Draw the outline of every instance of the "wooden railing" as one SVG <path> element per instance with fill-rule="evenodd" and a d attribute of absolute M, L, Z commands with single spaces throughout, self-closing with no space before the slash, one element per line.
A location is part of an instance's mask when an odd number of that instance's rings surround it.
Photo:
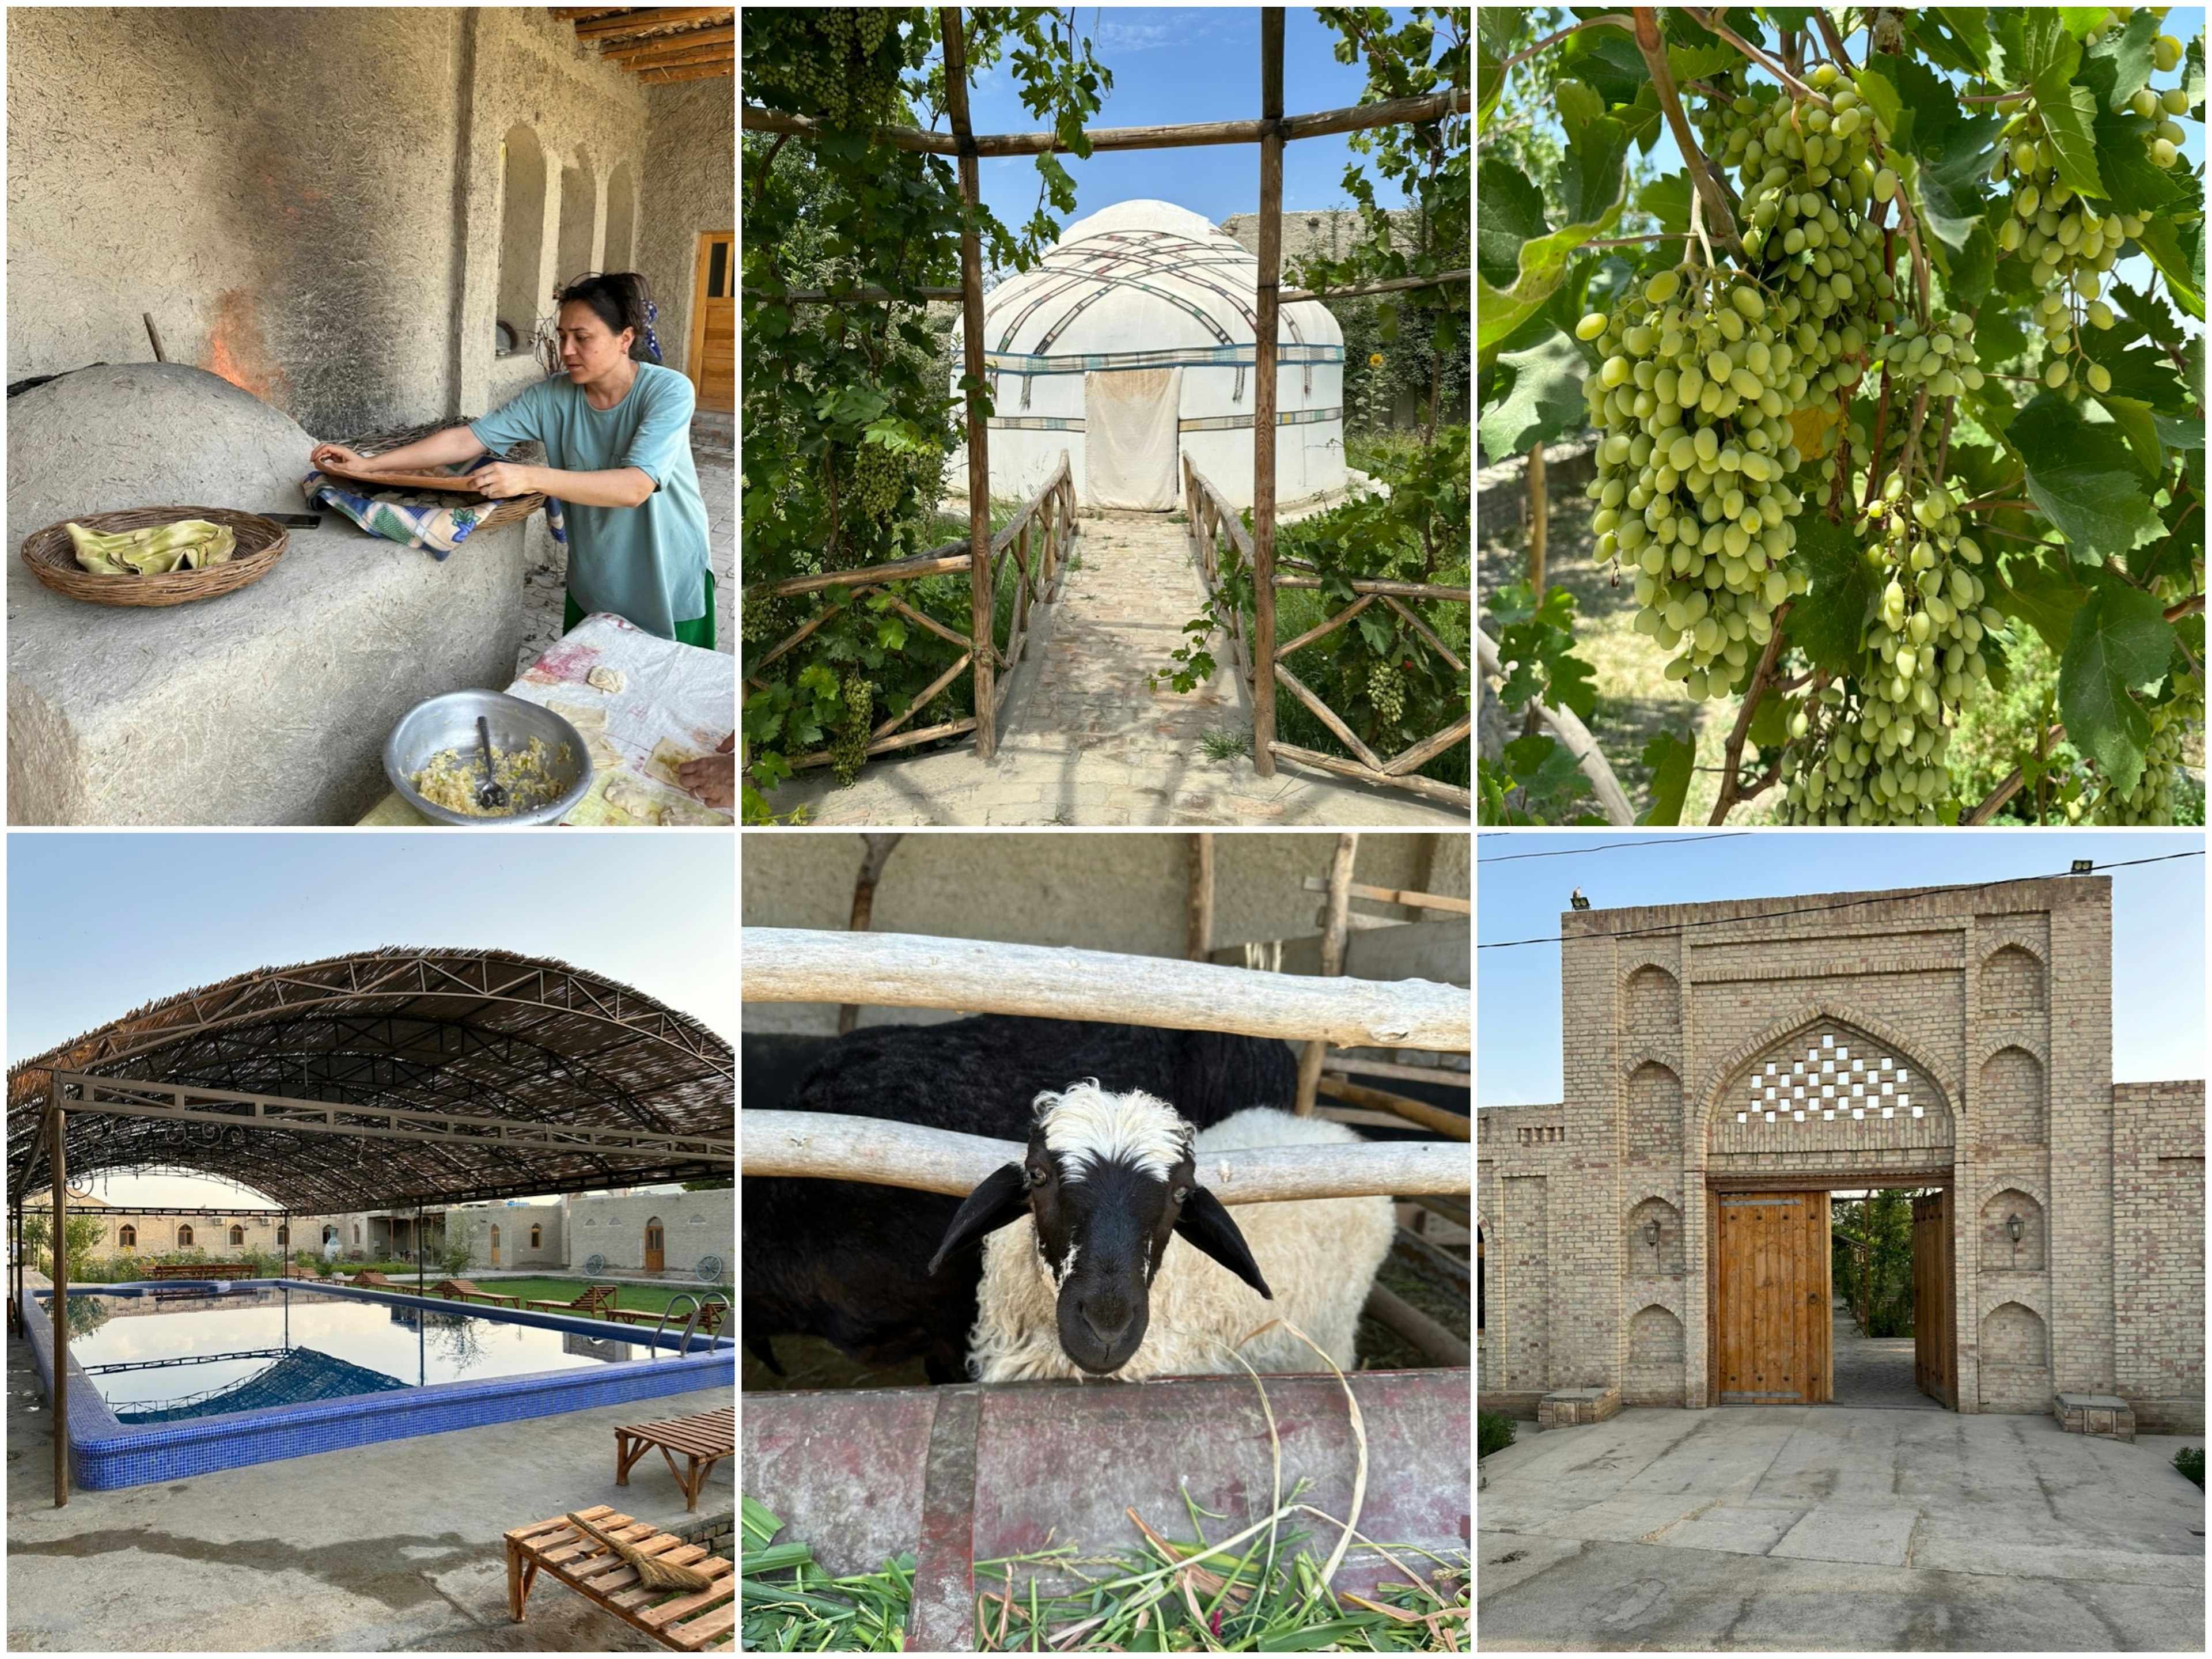
<path fill-rule="evenodd" d="M 1391 786 L 1471 811 L 1471 791 L 1414 775 L 1419 767 L 1471 737 L 1471 713 L 1388 758 L 1378 756 L 1286 665 L 1289 655 L 1333 634 L 1378 601 L 1396 613 L 1456 671 L 1464 673 L 1468 666 L 1406 601 L 1444 601 L 1472 605 L 1472 588 L 1356 578 L 1350 584 L 1357 596 L 1352 604 L 1294 639 L 1277 645 L 1272 637 L 1248 638 L 1241 610 L 1232 606 L 1225 620 L 1239 680 L 1255 702 L 1273 696 L 1273 682 L 1279 681 L 1358 758 L 1348 760 L 1268 738 L 1266 745 L 1273 756 L 1372 783 Z M 1185 456 L 1185 509 L 1201 576 L 1210 597 L 1218 594 L 1222 540 L 1249 571 L 1257 562 L 1250 535 L 1221 493 Z M 1286 560 L 1272 575 L 1274 588 L 1322 589 L 1319 574 Z M 1273 606 L 1261 614 L 1272 624 Z M 1259 664 L 1266 664 L 1267 673 L 1255 674 Z M 1262 631 L 1256 616 L 1253 633 Z"/>
<path fill-rule="evenodd" d="M 972 561 L 964 542 L 953 542 L 907 559 L 854 569 L 792 578 L 767 587 L 766 594 L 780 597 L 849 586 L 856 599 L 881 592 L 898 615 L 959 648 L 959 659 L 916 696 L 905 713 L 887 719 L 873 728 L 866 753 L 870 757 L 975 731 L 975 716 L 911 731 L 900 731 L 945 688 L 974 666 L 975 645 L 972 637 L 910 606 L 890 585 L 933 575 L 970 572 Z M 1075 501 L 1069 458 L 1064 450 L 1054 474 L 992 538 L 988 591 L 994 592 L 1009 562 L 1018 579 L 1008 641 L 1003 651 L 988 639 L 983 643 L 994 665 L 1006 670 L 1022 660 L 1028 641 L 1030 607 L 1052 597 L 1064 572 L 1066 550 L 1075 532 Z M 799 626 L 757 662 L 744 682 L 748 692 L 766 689 L 760 672 L 802 642 L 834 614 L 824 609 Z M 830 763 L 827 751 L 792 758 L 793 770 Z M 1002 708 L 1012 680 L 1000 677 L 993 689 L 992 714 Z"/>

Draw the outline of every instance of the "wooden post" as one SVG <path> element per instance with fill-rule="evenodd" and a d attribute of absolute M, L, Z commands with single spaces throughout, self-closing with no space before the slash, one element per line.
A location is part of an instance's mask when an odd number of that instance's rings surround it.
<path fill-rule="evenodd" d="M 1209 962 L 1212 927 L 1214 875 L 1214 851 L 1210 833 L 1201 831 L 1191 834 L 1188 897 L 1188 958 L 1196 962 Z"/>
<path fill-rule="evenodd" d="M 66 1165 L 64 1140 L 65 1116 L 60 1103 L 60 1083 L 50 1079 L 49 1160 L 52 1178 L 51 1285 L 52 1391 L 55 1508 L 66 1506 L 69 1495 L 68 1335 L 66 1241 Z"/>
<path fill-rule="evenodd" d="M 1261 9 L 1263 137 L 1261 141 L 1258 266 L 1255 373 L 1255 484 L 1253 514 L 1255 633 L 1253 653 L 1253 757 L 1255 773 L 1263 778 L 1274 775 L 1273 743 L 1275 735 L 1273 562 L 1276 479 L 1277 395 L 1276 368 L 1280 254 L 1280 219 L 1285 9 L 1281 6 Z"/>
<path fill-rule="evenodd" d="M 1548 507 L 1543 444 L 1540 440 L 1531 447 L 1527 468 L 1526 483 L 1529 517 L 1528 580 L 1536 601 L 1541 601 L 1545 590 Z"/>
<path fill-rule="evenodd" d="M 1359 835 L 1356 832 L 1340 833 L 1329 869 L 1319 970 L 1323 977 L 1337 977 L 1342 974 L 1348 919 L 1350 890 Z M 1310 1115 L 1313 1113 L 1316 1090 L 1329 1044 L 1322 1038 L 1310 1038 L 1301 1053 L 1294 1108 L 1295 1115 Z"/>
<path fill-rule="evenodd" d="M 979 200 L 978 164 L 970 123 L 960 8 L 941 8 L 949 113 L 958 148 L 958 175 L 966 216 L 961 239 L 964 373 L 971 385 L 966 395 L 969 511 L 969 536 L 975 751 L 981 760 L 993 759 L 996 747 L 994 677 L 995 604 L 989 555 L 990 482 L 986 422 L 981 411 L 984 355 L 980 235 L 972 219 Z"/>
<path fill-rule="evenodd" d="M 888 857 L 903 836 L 900 834 L 863 834 L 864 856 L 855 883 L 848 931 L 854 933 L 867 932 L 870 927 L 873 894 Z M 856 1025 L 859 1004 L 846 1004 L 840 1006 L 837 1023 L 838 1035 L 848 1034 Z"/>

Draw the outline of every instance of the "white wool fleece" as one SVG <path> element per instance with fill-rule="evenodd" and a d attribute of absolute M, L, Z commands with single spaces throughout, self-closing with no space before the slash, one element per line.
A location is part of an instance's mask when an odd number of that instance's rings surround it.
<path fill-rule="evenodd" d="M 1357 1320 L 1395 1231 L 1390 1199 L 1376 1196 L 1236 1205 L 1229 1207 L 1275 1298 L 1270 1302 L 1178 1236 L 1170 1238 L 1150 1291 L 1150 1322 L 1143 1342 L 1124 1367 L 1102 1379 L 1076 1366 L 1060 1346 L 1056 1319 L 1057 1289 L 1036 1245 L 1034 1220 L 1026 1215 L 987 1238 L 969 1360 L 970 1374 L 985 1382 L 1050 1379 L 1132 1381 L 1174 1375 L 1240 1373 L 1231 1346 L 1256 1372 L 1288 1372 L 1322 1370 L 1321 1360 L 1305 1343 L 1279 1327 L 1247 1342 L 1249 1334 L 1279 1317 L 1300 1326 L 1347 1373 L 1353 1368 Z M 1360 1138 L 1341 1123 L 1259 1107 L 1242 1111 L 1195 1136 L 1200 1183 L 1207 1152 L 1282 1146 L 1356 1144 Z"/>

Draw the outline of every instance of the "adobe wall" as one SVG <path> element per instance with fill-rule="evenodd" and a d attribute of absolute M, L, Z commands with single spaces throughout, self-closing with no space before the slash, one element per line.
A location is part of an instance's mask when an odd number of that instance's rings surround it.
<path fill-rule="evenodd" d="M 2042 879 L 1956 893 L 1844 895 L 1572 913 L 1561 916 L 1565 1100 L 1558 1106 L 1485 1109 L 1479 1114 L 1478 1199 L 1485 1237 L 1488 1318 L 1481 1340 L 1482 1390 L 1499 1394 L 1616 1385 L 1649 1401 L 1707 1405 L 1709 1182 L 1947 1182 L 1953 1188 L 1960 1409 L 2044 1411 L 2056 1392 L 2122 1393 L 2175 1419 L 2203 1407 L 2202 1084 L 2112 1085 L 2110 881 L 2094 877 Z"/>

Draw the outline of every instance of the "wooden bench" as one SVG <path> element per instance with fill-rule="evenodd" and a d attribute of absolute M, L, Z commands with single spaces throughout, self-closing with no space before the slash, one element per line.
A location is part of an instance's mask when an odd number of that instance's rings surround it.
<path fill-rule="evenodd" d="M 686 1498 L 686 1511 L 696 1510 L 699 1492 L 715 1463 L 734 1453 L 735 1410 L 731 1407 L 684 1418 L 615 1428 L 617 1443 L 617 1486 L 628 1486 L 629 1470 L 647 1450 L 658 1446 Z M 678 1452 L 686 1456 L 688 1468 L 679 1472 L 675 1461 Z"/>
<path fill-rule="evenodd" d="M 466 1302 L 479 1301 L 506 1307 L 520 1307 L 520 1297 L 485 1291 L 469 1280 L 448 1279 L 441 1281 L 434 1287 L 434 1293 L 446 1298 Z"/>
<path fill-rule="evenodd" d="M 562 1516 L 505 1533 L 510 1616 L 517 1623 L 524 1621 L 526 1600 L 540 1569 L 665 1647 L 681 1651 L 726 1651 L 734 1647 L 737 1578 L 730 1561 L 687 1544 L 605 1505 L 575 1511 L 599 1528 L 676 1565 L 690 1565 L 716 1581 L 708 1589 L 696 1592 L 656 1590 L 641 1585 L 636 1571 L 596 1540 L 582 1534 Z"/>
<path fill-rule="evenodd" d="M 663 1316 L 659 1310 L 609 1307 L 599 1316 L 628 1323 L 647 1326 L 661 1326 Z M 720 1331 L 726 1309 L 722 1304 L 705 1304 L 695 1333 L 713 1336 Z M 681 1332 L 689 1316 L 688 1312 L 672 1316 L 665 1321 L 665 1329 L 672 1334 Z"/>
<path fill-rule="evenodd" d="M 520 1304 L 526 1309 L 576 1314 L 592 1317 L 604 1317 L 604 1310 L 613 1309 L 617 1292 L 613 1285 L 589 1287 L 574 1301 L 532 1300 Z"/>
<path fill-rule="evenodd" d="M 244 1263 L 163 1264 L 145 1264 L 138 1269 L 142 1280 L 230 1280 L 248 1279 L 253 1276 L 254 1269 Z"/>

